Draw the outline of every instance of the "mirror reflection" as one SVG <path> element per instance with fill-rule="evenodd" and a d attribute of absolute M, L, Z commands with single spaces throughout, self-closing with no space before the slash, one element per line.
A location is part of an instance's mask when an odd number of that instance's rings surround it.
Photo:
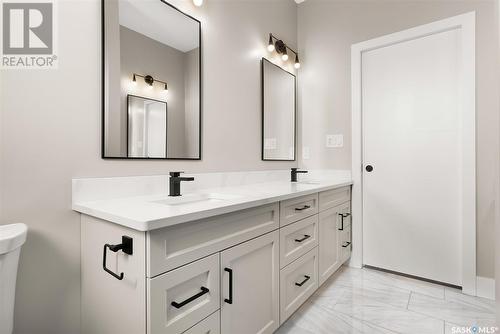
<path fill-rule="evenodd" d="M 262 160 L 274 160 L 291 161 L 295 160 L 296 124 L 296 79 L 294 75 L 286 71 L 280 67 L 263 58 L 262 61 L 262 104 L 263 108 L 262 117 L 263 117 Z"/>
<path fill-rule="evenodd" d="M 103 158 L 200 159 L 201 80 L 200 22 L 181 12 L 167 3 L 157 0 L 103 0 L 104 20 L 103 28 L 104 48 L 103 84 L 104 91 Z"/>

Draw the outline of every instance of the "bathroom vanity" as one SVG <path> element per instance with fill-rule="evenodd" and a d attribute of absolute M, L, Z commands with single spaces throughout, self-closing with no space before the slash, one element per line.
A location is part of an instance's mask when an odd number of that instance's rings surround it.
<path fill-rule="evenodd" d="M 200 190 L 176 198 L 166 196 L 167 192 L 147 195 L 112 198 L 88 199 L 74 194 L 93 187 L 103 189 L 95 184 L 83 185 L 85 180 L 73 180 L 74 210 L 81 212 L 82 300 L 82 333 L 272 333 L 350 257 L 351 247 L 350 201 L 350 181 L 347 177 L 334 180 L 301 183 L 281 182 L 266 182 Z M 120 244 L 125 237 L 128 249 L 118 249 L 115 253 L 111 248 Z M 146 192 L 159 184 L 150 179 L 150 186 L 141 186 Z M 113 179 L 103 179 L 112 183 Z"/>

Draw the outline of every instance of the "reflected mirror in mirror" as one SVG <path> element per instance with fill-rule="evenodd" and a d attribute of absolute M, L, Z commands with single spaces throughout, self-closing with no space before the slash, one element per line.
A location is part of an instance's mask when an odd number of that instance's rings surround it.
<path fill-rule="evenodd" d="M 294 161 L 296 148 L 295 146 L 296 138 L 296 76 L 264 58 L 262 60 L 262 129 L 262 160 Z"/>
<path fill-rule="evenodd" d="M 158 159 L 201 159 L 201 23 L 162 0 L 102 0 L 103 18 L 103 148 L 103 158 Z"/>
<path fill-rule="evenodd" d="M 166 158 L 168 154 L 167 149 L 167 103 L 163 101 L 154 100 L 132 95 L 128 95 L 127 102 L 128 100 L 128 156 L 136 158 Z"/>

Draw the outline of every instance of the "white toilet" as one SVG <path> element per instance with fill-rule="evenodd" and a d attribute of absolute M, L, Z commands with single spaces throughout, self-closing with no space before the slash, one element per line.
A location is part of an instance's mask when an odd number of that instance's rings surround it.
<path fill-rule="evenodd" d="M 27 228 L 26 224 L 12 224 L 8 225 L 0 225 L 0 334 L 11 334 L 13 329 L 13 322 L 16 280 L 18 263 L 21 247 L 26 240 Z"/>

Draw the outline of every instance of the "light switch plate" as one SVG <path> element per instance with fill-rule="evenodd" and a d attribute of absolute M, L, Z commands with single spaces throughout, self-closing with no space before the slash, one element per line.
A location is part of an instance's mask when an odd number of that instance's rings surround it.
<path fill-rule="evenodd" d="M 269 150 L 276 149 L 277 147 L 277 139 L 275 138 L 265 138 L 264 143 L 264 149 Z"/>
<path fill-rule="evenodd" d="M 336 148 L 343 147 L 343 135 L 341 134 L 337 134 L 333 135 L 326 135 L 326 147 L 329 148 Z"/>
<path fill-rule="evenodd" d="M 310 148 L 307 146 L 303 146 L 302 151 L 302 157 L 305 161 L 306 160 L 310 159 Z"/>

